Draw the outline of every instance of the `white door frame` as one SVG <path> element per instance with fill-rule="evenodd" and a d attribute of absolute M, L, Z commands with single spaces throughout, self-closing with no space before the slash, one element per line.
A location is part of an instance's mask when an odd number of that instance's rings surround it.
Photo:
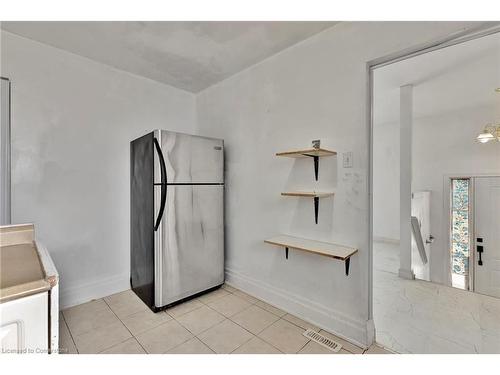
<path fill-rule="evenodd" d="M 443 199 L 443 218 L 447 218 L 447 225 L 443 229 L 441 235 L 446 238 L 446 245 L 448 249 L 451 249 L 451 227 L 452 221 L 450 213 L 451 212 L 451 179 L 465 179 L 467 178 L 471 180 L 469 203 L 470 208 L 469 225 L 471 243 L 470 244 L 469 269 L 469 291 L 475 291 L 474 284 L 475 260 L 475 248 L 476 244 L 475 231 L 475 189 L 474 187 L 476 178 L 485 177 L 500 177 L 500 174 L 480 173 L 459 173 L 455 174 L 445 174 L 443 177 L 443 197 L 449 197 L 450 199 Z M 451 250 L 450 253 L 450 273 L 449 277 L 451 278 Z"/>
<path fill-rule="evenodd" d="M 0 185 L 0 225 L 11 224 L 11 83 L 8 78 L 0 77 L 2 84 L 2 96 L 0 113 L 2 118 L 0 122 Z M 4 104 L 8 108 L 3 108 Z M 7 113 L 3 113 L 4 109 Z"/>
<path fill-rule="evenodd" d="M 474 290 L 474 269 L 473 269 L 475 257 L 474 212 L 474 178 L 483 175 L 475 174 L 447 174 L 443 176 L 443 218 L 446 218 L 447 225 L 442 228 L 442 233 L 440 233 L 446 240 L 446 248 L 448 249 L 449 261 L 449 271 L 447 276 L 448 278 L 449 286 L 452 286 L 451 279 L 452 262 L 451 255 L 451 232 L 452 228 L 451 205 L 451 179 L 470 179 L 469 192 L 469 232 L 470 244 L 469 267 L 468 288 L 469 292 Z"/>
<path fill-rule="evenodd" d="M 373 71 L 378 68 L 427 53 L 469 41 L 490 35 L 500 32 L 500 22 L 483 22 L 478 27 L 454 33 L 443 38 L 372 60 L 367 62 L 366 67 L 366 83 L 367 87 L 366 106 L 366 121 L 368 132 L 369 158 L 368 174 L 369 180 L 368 192 L 369 196 L 369 236 L 368 241 L 369 245 L 368 258 L 368 295 L 369 299 L 368 314 L 368 319 L 373 322 Z"/>

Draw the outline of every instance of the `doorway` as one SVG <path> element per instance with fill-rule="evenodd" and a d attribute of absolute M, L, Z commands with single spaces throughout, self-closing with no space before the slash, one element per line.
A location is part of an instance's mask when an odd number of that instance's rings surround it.
<path fill-rule="evenodd" d="M 453 353 L 500 352 L 500 224 L 500 178 L 494 176 L 500 175 L 500 142 L 481 143 L 475 140 L 485 125 L 500 119 L 500 96 L 496 90 L 500 83 L 500 33 L 497 29 L 433 48 L 372 68 L 372 186 L 373 316 L 377 342 L 388 349 L 404 353 Z"/>

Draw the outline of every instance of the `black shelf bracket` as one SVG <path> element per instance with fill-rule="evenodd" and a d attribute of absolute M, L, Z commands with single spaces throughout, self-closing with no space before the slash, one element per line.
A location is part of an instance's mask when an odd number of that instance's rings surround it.
<path fill-rule="evenodd" d="M 318 219 L 319 203 L 319 197 L 314 197 L 314 202 L 315 218 L 315 223 L 318 224 Z"/>
<path fill-rule="evenodd" d="M 349 275 L 350 261 L 350 257 L 346 259 L 345 262 L 345 273 L 347 277 Z"/>
<path fill-rule="evenodd" d="M 318 181 L 319 165 L 319 157 L 317 156 L 313 156 L 314 163 L 315 177 L 316 181 Z"/>
<path fill-rule="evenodd" d="M 319 156 L 316 155 L 302 154 L 306 156 L 312 157 L 314 162 L 314 166 L 315 180 L 318 181 L 319 167 Z"/>
<path fill-rule="evenodd" d="M 287 260 L 288 258 L 289 252 L 289 248 L 287 247 L 285 247 L 285 256 Z"/>

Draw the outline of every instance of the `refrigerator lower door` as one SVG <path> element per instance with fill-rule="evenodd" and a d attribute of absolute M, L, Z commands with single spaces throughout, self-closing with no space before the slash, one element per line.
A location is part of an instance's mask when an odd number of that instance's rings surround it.
<path fill-rule="evenodd" d="M 160 227 L 155 234 L 155 261 L 156 265 L 155 274 L 155 299 L 157 307 L 162 307 L 211 288 L 223 284 L 224 278 L 224 185 L 167 185 L 167 202 Z M 159 202 L 161 187 L 156 185 L 155 201 Z"/>

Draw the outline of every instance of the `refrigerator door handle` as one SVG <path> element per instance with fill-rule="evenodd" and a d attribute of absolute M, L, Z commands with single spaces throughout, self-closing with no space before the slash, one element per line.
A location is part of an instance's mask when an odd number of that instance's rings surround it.
<path fill-rule="evenodd" d="M 161 179 L 161 202 L 160 207 L 157 218 L 155 223 L 154 230 L 156 232 L 159 227 L 164 211 L 166 203 L 167 189 L 167 176 L 166 167 L 161 148 L 156 138 L 154 138 L 154 142 L 156 151 L 157 151 L 160 163 Z"/>

